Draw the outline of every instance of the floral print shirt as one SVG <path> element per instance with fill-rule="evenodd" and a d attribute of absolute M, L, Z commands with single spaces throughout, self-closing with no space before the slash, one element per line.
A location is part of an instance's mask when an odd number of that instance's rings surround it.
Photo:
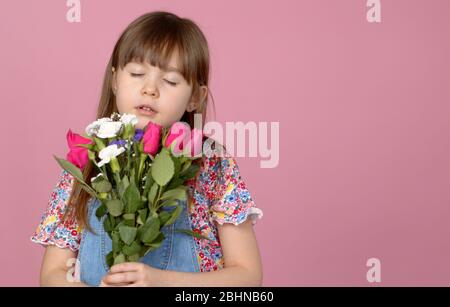
<path fill-rule="evenodd" d="M 238 225 L 244 222 L 250 217 L 254 226 L 257 218 L 264 216 L 262 210 L 257 208 L 241 176 L 235 159 L 227 153 L 222 157 L 214 156 L 204 158 L 196 177 L 185 182 L 188 187 L 188 207 L 192 230 L 211 239 L 194 238 L 197 249 L 197 257 L 201 272 L 214 271 L 224 267 L 224 262 L 217 225 L 227 223 Z M 31 237 L 31 241 L 43 245 L 55 245 L 61 248 L 68 248 L 76 253 L 80 245 L 82 229 L 75 220 L 62 221 L 74 180 L 71 174 L 63 169 L 52 193 L 46 209 L 42 215 L 40 223 Z"/>

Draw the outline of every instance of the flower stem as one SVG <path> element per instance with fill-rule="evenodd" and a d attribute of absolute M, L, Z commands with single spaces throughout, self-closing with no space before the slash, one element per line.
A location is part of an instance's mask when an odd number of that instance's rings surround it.
<path fill-rule="evenodd" d="M 152 211 L 156 212 L 159 208 L 159 204 L 162 192 L 164 188 L 164 186 L 159 186 L 158 189 L 158 194 L 156 199 L 154 203 L 153 204 L 153 208 L 152 208 L 153 210 Z"/>
<path fill-rule="evenodd" d="M 145 161 L 147 157 L 148 156 L 144 153 L 140 155 L 140 160 L 138 173 L 138 177 L 140 180 L 142 172 L 142 171 Z"/>
<path fill-rule="evenodd" d="M 131 139 L 126 139 L 128 140 L 128 144 L 126 144 L 130 147 L 127 147 L 127 171 L 131 170 L 130 169 L 131 155 Z"/>
<path fill-rule="evenodd" d="M 106 179 L 108 179 L 106 167 L 104 164 L 102 167 L 99 167 L 100 170 Z M 98 166 L 97 163 L 96 165 Z"/>
<path fill-rule="evenodd" d="M 135 180 L 136 186 L 139 186 L 139 177 L 138 171 L 139 173 L 140 156 L 138 156 L 138 152 L 137 143 L 135 143 L 137 142 L 133 143 L 134 147 L 135 158 L 138 159 L 139 163 L 135 163 Z"/>
<path fill-rule="evenodd" d="M 119 173 L 120 171 L 120 166 L 116 157 L 112 157 L 110 161 L 110 165 L 113 172 L 114 173 Z"/>

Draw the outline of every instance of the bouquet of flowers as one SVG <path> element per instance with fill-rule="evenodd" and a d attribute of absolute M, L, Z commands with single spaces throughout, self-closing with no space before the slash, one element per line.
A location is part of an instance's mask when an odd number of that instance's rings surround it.
<path fill-rule="evenodd" d="M 112 251 L 105 257 L 109 266 L 123 262 L 137 261 L 149 252 L 158 248 L 164 239 L 164 235 L 161 231 L 162 227 L 173 224 L 180 214 L 183 208 L 178 202 L 187 199 L 187 187 L 183 182 L 194 177 L 199 169 L 198 164 L 192 162 L 201 157 L 202 147 L 202 132 L 195 128 L 191 130 L 188 124 L 183 122 L 176 122 L 169 128 L 164 128 L 157 124 L 151 122 L 143 129 L 134 128 L 138 121 L 136 115 L 112 113 L 111 117 L 101 118 L 88 125 L 84 136 L 73 133 L 69 128 L 67 139 L 70 150 L 65 159 L 54 157 L 62 168 L 71 174 L 90 195 L 100 200 L 101 204 L 96 211 L 96 216 L 100 220 L 104 217 L 103 226 L 112 241 Z M 100 173 L 86 183 L 82 171 L 90 159 Z M 187 229 L 176 229 L 186 234 L 207 239 L 199 234 Z M 162 210 L 170 206 L 173 210 Z"/>

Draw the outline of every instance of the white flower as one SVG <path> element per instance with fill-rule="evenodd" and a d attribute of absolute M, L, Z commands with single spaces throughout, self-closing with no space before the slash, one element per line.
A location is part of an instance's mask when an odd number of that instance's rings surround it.
<path fill-rule="evenodd" d="M 91 182 L 96 181 L 94 180 L 101 176 L 103 176 L 103 173 L 100 173 L 96 176 L 91 178 Z"/>
<path fill-rule="evenodd" d="M 102 149 L 99 153 L 99 158 L 102 159 L 98 164 L 99 168 L 100 167 L 110 162 L 111 158 L 115 157 L 119 155 L 125 151 L 125 147 L 118 147 L 117 144 L 113 144 L 106 147 Z"/>
<path fill-rule="evenodd" d="M 138 123 L 138 119 L 136 115 L 132 114 L 128 114 L 126 113 L 121 116 L 120 121 L 125 125 L 130 123 L 134 126 Z"/>
<path fill-rule="evenodd" d="M 118 122 L 114 121 L 106 121 L 101 123 L 96 134 L 98 138 L 112 138 L 117 136 L 121 130 L 123 123 L 119 121 Z"/>
<path fill-rule="evenodd" d="M 96 135 L 99 129 L 101 124 L 107 122 L 112 122 L 112 119 L 110 118 L 104 117 L 106 118 L 102 118 L 98 119 L 87 126 L 85 130 L 88 136 Z"/>

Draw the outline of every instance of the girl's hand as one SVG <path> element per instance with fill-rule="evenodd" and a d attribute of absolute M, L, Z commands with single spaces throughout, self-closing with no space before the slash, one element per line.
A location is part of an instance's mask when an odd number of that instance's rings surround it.
<path fill-rule="evenodd" d="M 163 270 L 160 270 L 139 262 L 131 262 L 127 263 L 122 263 L 112 266 L 110 270 L 107 275 L 103 278 L 99 286 L 106 287 L 110 286 L 139 287 L 147 287 L 158 286 L 160 283 Z"/>

